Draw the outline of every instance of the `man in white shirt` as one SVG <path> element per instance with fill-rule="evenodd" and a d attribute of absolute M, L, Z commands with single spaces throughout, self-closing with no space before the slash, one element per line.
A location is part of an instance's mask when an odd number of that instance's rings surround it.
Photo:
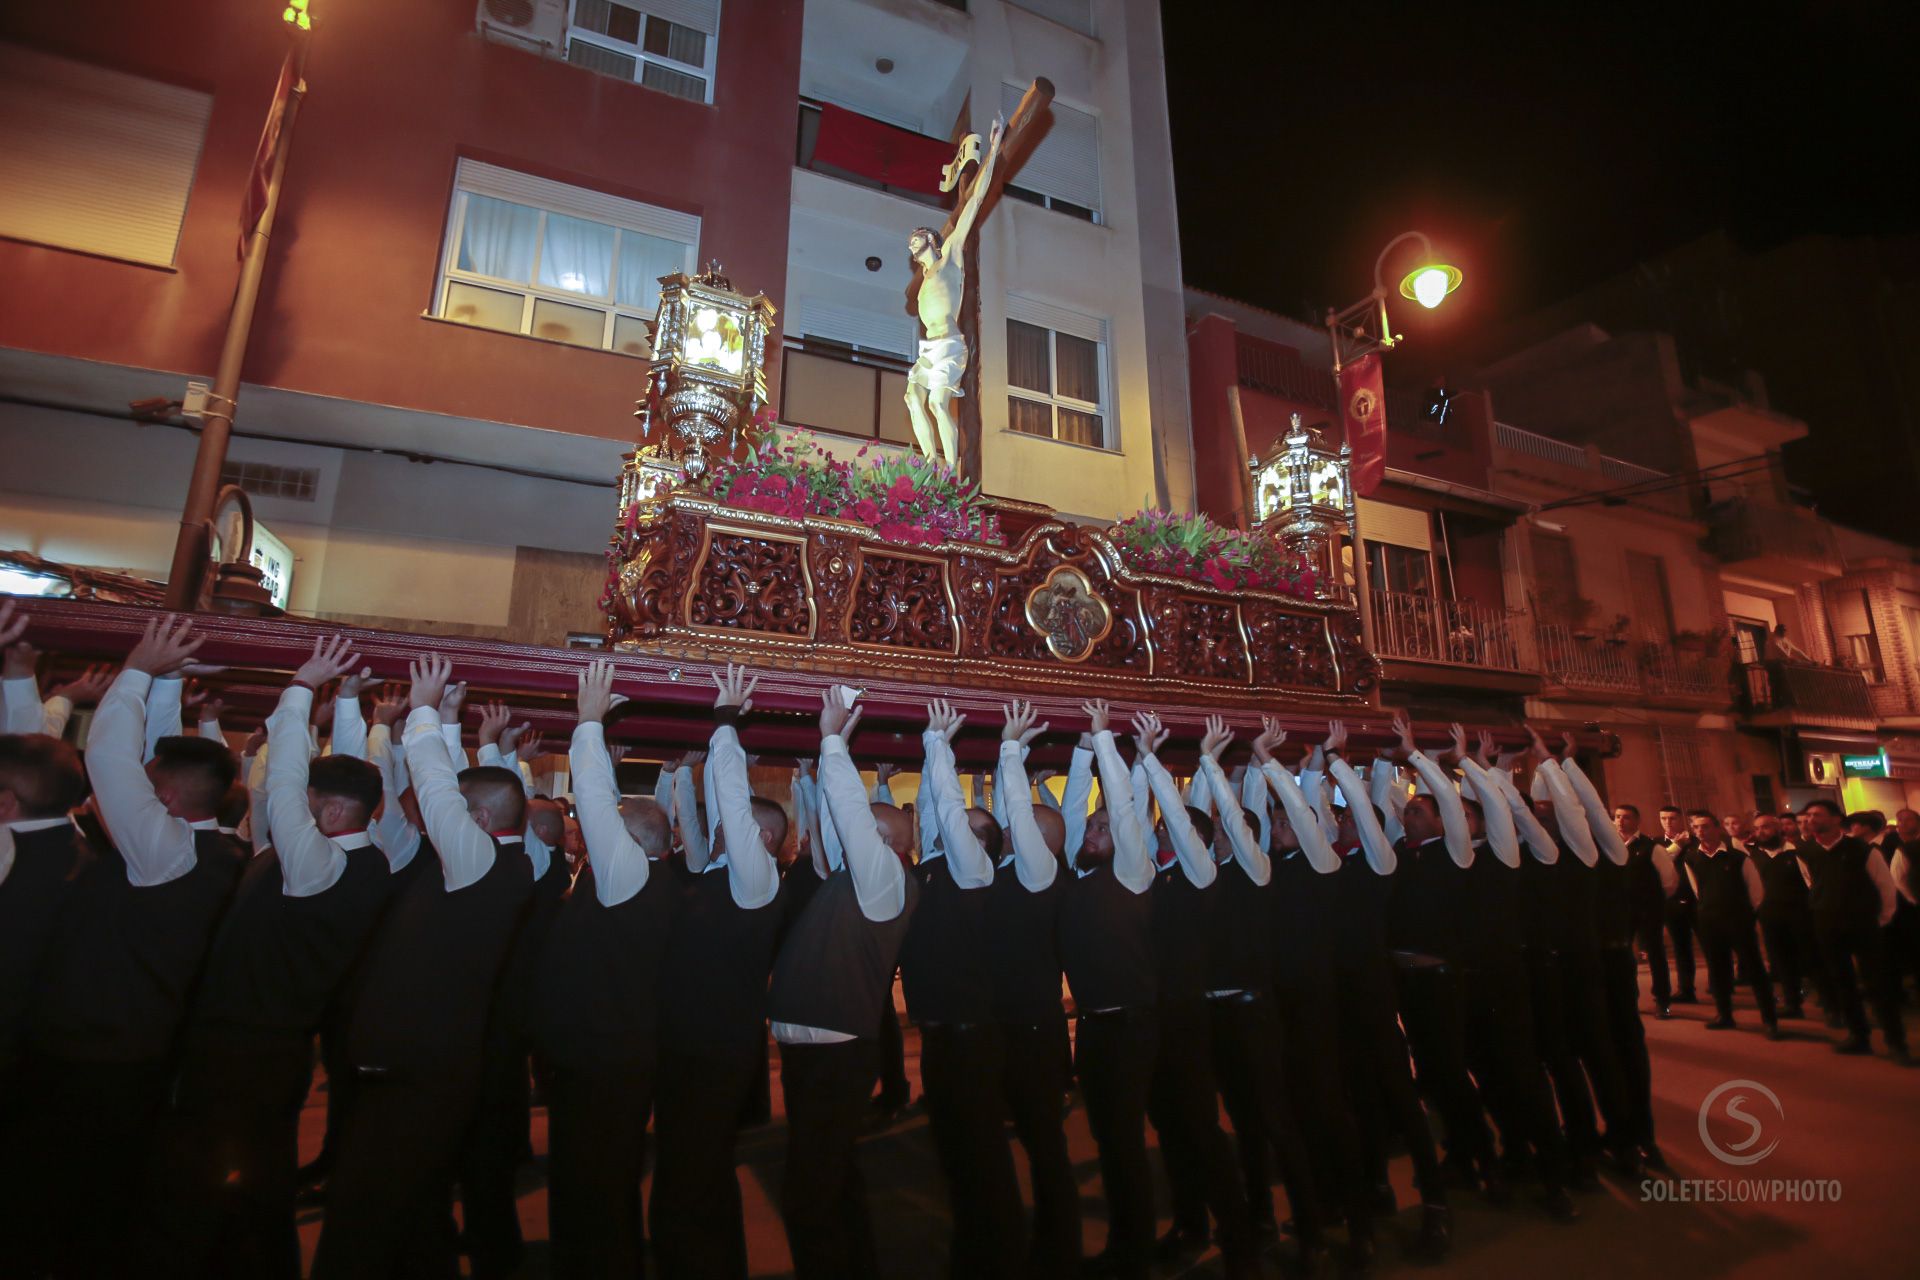
<path fill-rule="evenodd" d="M 860 717 L 856 691 L 839 685 L 823 692 L 819 786 L 841 846 L 841 864 L 822 883 L 783 941 L 775 964 L 768 1006 L 774 1038 L 780 1045 L 789 1134 L 782 1210 L 798 1280 L 872 1276 L 878 1269 L 855 1143 L 878 1063 L 874 1035 L 920 886 L 907 867 L 913 839 L 913 821 L 894 806 L 869 803 L 847 745 Z"/>
<path fill-rule="evenodd" d="M 0 735 L 0 1100 L 20 1097 L 14 1075 L 19 1063 L 30 993 L 82 848 L 68 813 L 85 798 L 86 780 L 80 756 L 70 745 L 38 733 Z"/>
<path fill-rule="evenodd" d="M 1883 930 L 1897 909 L 1898 893 L 1880 850 L 1844 832 L 1843 815 L 1834 802 L 1818 798 L 1803 806 L 1803 829 L 1808 837 L 1800 851 L 1817 943 L 1850 1035 L 1835 1049 L 1848 1055 L 1871 1052 L 1870 1033 L 1860 989 L 1864 983 L 1892 1057 L 1903 1065 L 1910 1063 L 1899 994 L 1887 969 Z"/>
<path fill-rule="evenodd" d="M 1764 887 L 1757 868 L 1746 852 L 1730 842 L 1719 821 L 1707 810 L 1693 810 L 1688 816 L 1694 843 L 1683 856 L 1683 871 L 1692 886 L 1697 904 L 1697 931 L 1707 963 L 1710 990 L 1718 1016 L 1705 1025 L 1708 1030 L 1732 1029 L 1735 1025 L 1732 1006 L 1736 959 L 1752 987 L 1767 1039 L 1779 1039 L 1773 991 L 1759 956 L 1756 920 L 1764 899 Z"/>

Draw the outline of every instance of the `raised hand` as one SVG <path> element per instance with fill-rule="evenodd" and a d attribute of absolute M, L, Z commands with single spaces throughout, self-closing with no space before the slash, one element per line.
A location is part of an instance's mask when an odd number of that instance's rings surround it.
<path fill-rule="evenodd" d="M 813 776 L 815 766 L 813 760 L 804 757 L 796 759 L 796 772 L 800 778 L 809 779 Z"/>
<path fill-rule="evenodd" d="M 220 721 L 225 711 L 224 699 L 212 697 L 204 700 L 199 712 L 198 721 L 203 724 Z"/>
<path fill-rule="evenodd" d="M 0 678 L 11 680 L 33 678 L 41 652 L 27 641 L 20 640 L 8 645 L 5 650 L 4 661 L 0 666 Z M 22 619 L 20 630 L 24 630 L 24 619 Z"/>
<path fill-rule="evenodd" d="M 724 676 L 716 672 L 714 678 L 718 691 L 715 708 L 736 707 L 743 713 L 751 709 L 751 698 L 760 678 L 758 673 L 750 673 L 748 668 L 729 663 Z"/>
<path fill-rule="evenodd" d="M 113 669 L 108 664 L 95 664 L 88 667 L 71 681 L 53 688 L 48 697 L 65 697 L 76 707 L 91 706 L 104 696 L 113 679 Z"/>
<path fill-rule="evenodd" d="M 1273 751 L 1284 743 L 1287 737 L 1285 730 L 1281 728 L 1277 719 L 1270 715 L 1262 715 L 1262 732 L 1254 738 L 1251 744 L 1254 757 L 1257 762 L 1263 764 L 1273 760 Z"/>
<path fill-rule="evenodd" d="M 893 778 L 899 774 L 900 768 L 898 764 L 888 761 L 876 763 L 875 770 L 877 782 L 883 786 L 891 782 Z"/>
<path fill-rule="evenodd" d="M 323 691 L 316 694 L 312 711 L 311 720 L 315 728 L 322 731 L 329 730 L 333 722 L 335 713 L 335 700 Z M 189 701 L 188 706 L 194 705 Z"/>
<path fill-rule="evenodd" d="M 1493 768 L 1495 763 L 1496 745 L 1492 733 L 1487 730 L 1483 729 L 1479 731 L 1477 748 L 1474 759 L 1484 768 Z"/>
<path fill-rule="evenodd" d="M 707 758 L 708 753 L 704 750 L 688 751 L 683 755 L 678 763 L 678 769 L 691 769 L 701 766 Z"/>
<path fill-rule="evenodd" d="M 1234 734 L 1220 715 L 1213 715 L 1208 717 L 1200 748 L 1203 755 L 1218 762 L 1221 753 L 1233 740 Z"/>
<path fill-rule="evenodd" d="M 503 704 L 497 701 L 484 705 L 481 710 L 478 741 L 482 746 L 498 743 L 511 720 L 511 711 Z M 503 751 L 511 749 L 503 746 Z"/>
<path fill-rule="evenodd" d="M 10 647 L 24 635 L 28 622 L 26 614 L 18 609 L 12 599 L 0 598 L 0 648 Z"/>
<path fill-rule="evenodd" d="M 1111 708 L 1105 699 L 1096 699 L 1082 704 L 1082 710 L 1088 715 L 1091 722 L 1089 731 L 1081 745 L 1090 750 L 1092 746 L 1091 736 L 1107 730 L 1110 726 Z"/>
<path fill-rule="evenodd" d="M 1404 712 L 1395 712 L 1391 726 L 1398 740 L 1401 751 L 1410 757 L 1417 749 L 1410 721 Z"/>
<path fill-rule="evenodd" d="M 349 669 L 342 677 L 335 695 L 336 699 L 346 699 L 357 700 L 365 688 L 374 678 L 370 667 L 362 667 L 357 673 Z"/>
<path fill-rule="evenodd" d="M 1349 730 L 1345 721 L 1329 721 L 1328 733 L 1321 747 L 1322 754 L 1331 754 L 1343 752 L 1348 742 Z"/>
<path fill-rule="evenodd" d="M 1468 756 L 1466 729 L 1458 722 L 1451 724 L 1449 730 L 1450 744 L 1448 754 L 1451 762 L 1463 761 Z"/>
<path fill-rule="evenodd" d="M 265 748 L 268 740 L 268 730 L 263 726 L 254 730 L 249 736 L 243 746 L 242 753 L 243 757 L 250 757 L 257 756 L 260 751 Z"/>
<path fill-rule="evenodd" d="M 1563 746 L 1559 756 L 1563 761 L 1576 755 L 1576 742 L 1572 732 L 1565 732 L 1563 736 Z"/>
<path fill-rule="evenodd" d="M 295 671 L 292 682 L 318 692 L 325 684 L 345 675 L 359 666 L 360 656 L 352 652 L 352 646 L 346 638 L 337 636 L 316 638 L 311 656 Z M 358 695 L 359 684 L 357 680 L 353 689 L 354 696 Z M 344 685 L 339 696 L 346 696 Z"/>
<path fill-rule="evenodd" d="M 1003 741 L 1014 741 L 1025 747 L 1037 736 L 1048 728 L 1047 722 L 1035 723 L 1037 714 L 1031 702 L 1024 703 L 1016 699 L 1004 706 Z M 1051 775 L 1051 771 L 1046 771 L 1040 781 Z"/>
<path fill-rule="evenodd" d="M 411 687 L 410 704 L 413 709 L 433 708 L 442 711 L 443 719 L 452 667 L 451 661 L 441 654 L 431 654 L 410 664 Z M 457 716 L 459 704 L 457 700 L 453 704 Z"/>
<path fill-rule="evenodd" d="M 1142 756 L 1151 755 L 1167 740 L 1169 733 L 1163 726 L 1157 714 L 1150 712 L 1140 712 L 1133 717 L 1134 741 L 1137 749 Z"/>
<path fill-rule="evenodd" d="M 373 704 L 372 713 L 373 723 L 386 725 L 390 728 L 406 714 L 407 702 L 404 691 L 397 683 L 390 682 L 384 686 Z"/>
<path fill-rule="evenodd" d="M 1529 724 L 1525 726 L 1530 739 L 1531 751 L 1536 761 L 1544 761 L 1551 758 L 1552 754 L 1541 735 L 1535 727 Z"/>
<path fill-rule="evenodd" d="M 531 734 L 531 722 L 524 722 L 519 725 L 504 729 L 500 735 L 499 746 L 503 756 L 515 756 Z M 530 736 L 537 741 L 539 734 Z"/>
<path fill-rule="evenodd" d="M 546 754 L 546 743 L 543 735 L 536 733 L 529 733 L 530 725 L 523 724 L 515 733 L 522 735 L 512 748 L 508 748 L 503 736 L 503 751 L 509 751 L 525 764 Z"/>
<path fill-rule="evenodd" d="M 965 717 L 956 711 L 949 702 L 943 699 L 936 699 L 928 703 L 929 720 L 928 725 L 929 730 L 941 733 L 945 740 L 950 744 L 964 723 Z"/>
<path fill-rule="evenodd" d="M 614 667 L 610 660 L 600 659 L 589 664 L 588 668 L 579 673 L 577 700 L 579 722 L 601 722 L 610 711 L 625 701 L 625 697 L 613 693 Z"/>
<path fill-rule="evenodd" d="M 840 736 L 844 739 L 850 736 L 858 722 L 863 711 L 858 702 L 859 693 L 855 692 L 850 707 L 843 698 L 841 691 L 845 686 L 834 685 L 822 691 L 823 706 L 819 724 L 822 737 Z"/>
<path fill-rule="evenodd" d="M 440 717 L 443 723 L 459 723 L 467 691 L 467 682 L 445 684 L 439 704 Z M 451 662 L 443 659 L 447 665 L 447 672 L 449 679 L 451 674 Z"/>
<path fill-rule="evenodd" d="M 129 654 L 125 665 L 127 669 L 140 671 L 157 678 L 179 673 L 185 669 L 204 642 L 204 637 L 193 635 L 192 619 L 168 614 L 150 620 L 141 639 Z"/>

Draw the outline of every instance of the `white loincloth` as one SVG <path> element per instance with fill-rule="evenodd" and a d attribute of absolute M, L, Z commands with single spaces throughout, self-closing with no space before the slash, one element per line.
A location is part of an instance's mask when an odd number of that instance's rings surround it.
<path fill-rule="evenodd" d="M 963 395 L 962 382 L 968 358 L 966 339 L 963 335 L 951 335 L 941 338 L 919 340 L 918 355 L 908 375 L 909 386 L 922 386 L 930 392 L 947 391 L 956 396 Z"/>

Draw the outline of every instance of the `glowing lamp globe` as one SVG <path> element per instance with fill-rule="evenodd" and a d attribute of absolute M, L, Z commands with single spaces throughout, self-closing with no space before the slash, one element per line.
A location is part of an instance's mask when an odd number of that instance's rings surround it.
<path fill-rule="evenodd" d="M 1458 268 L 1444 264 L 1428 264 L 1415 269 L 1401 280 L 1400 291 L 1402 296 L 1416 301 L 1429 310 L 1435 308 L 1462 283 L 1463 274 Z"/>

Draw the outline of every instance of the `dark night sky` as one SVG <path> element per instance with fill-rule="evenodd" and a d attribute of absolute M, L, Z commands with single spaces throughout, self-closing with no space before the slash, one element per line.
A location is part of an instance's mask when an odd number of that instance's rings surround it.
<path fill-rule="evenodd" d="M 1896 7 L 1849 3 L 1720 5 L 1671 0 L 1663 6 L 1476 6 L 1163 0 L 1168 74 L 1186 280 L 1303 319 L 1366 294 L 1376 252 L 1396 232 L 1418 227 L 1468 273 L 1465 289 L 1432 317 L 1396 311 L 1431 359 L 1465 358 L 1493 326 L 1718 228 L 1757 249 L 1803 233 L 1883 234 L 1920 228 L 1911 188 L 1920 147 L 1913 90 L 1916 24 Z"/>

